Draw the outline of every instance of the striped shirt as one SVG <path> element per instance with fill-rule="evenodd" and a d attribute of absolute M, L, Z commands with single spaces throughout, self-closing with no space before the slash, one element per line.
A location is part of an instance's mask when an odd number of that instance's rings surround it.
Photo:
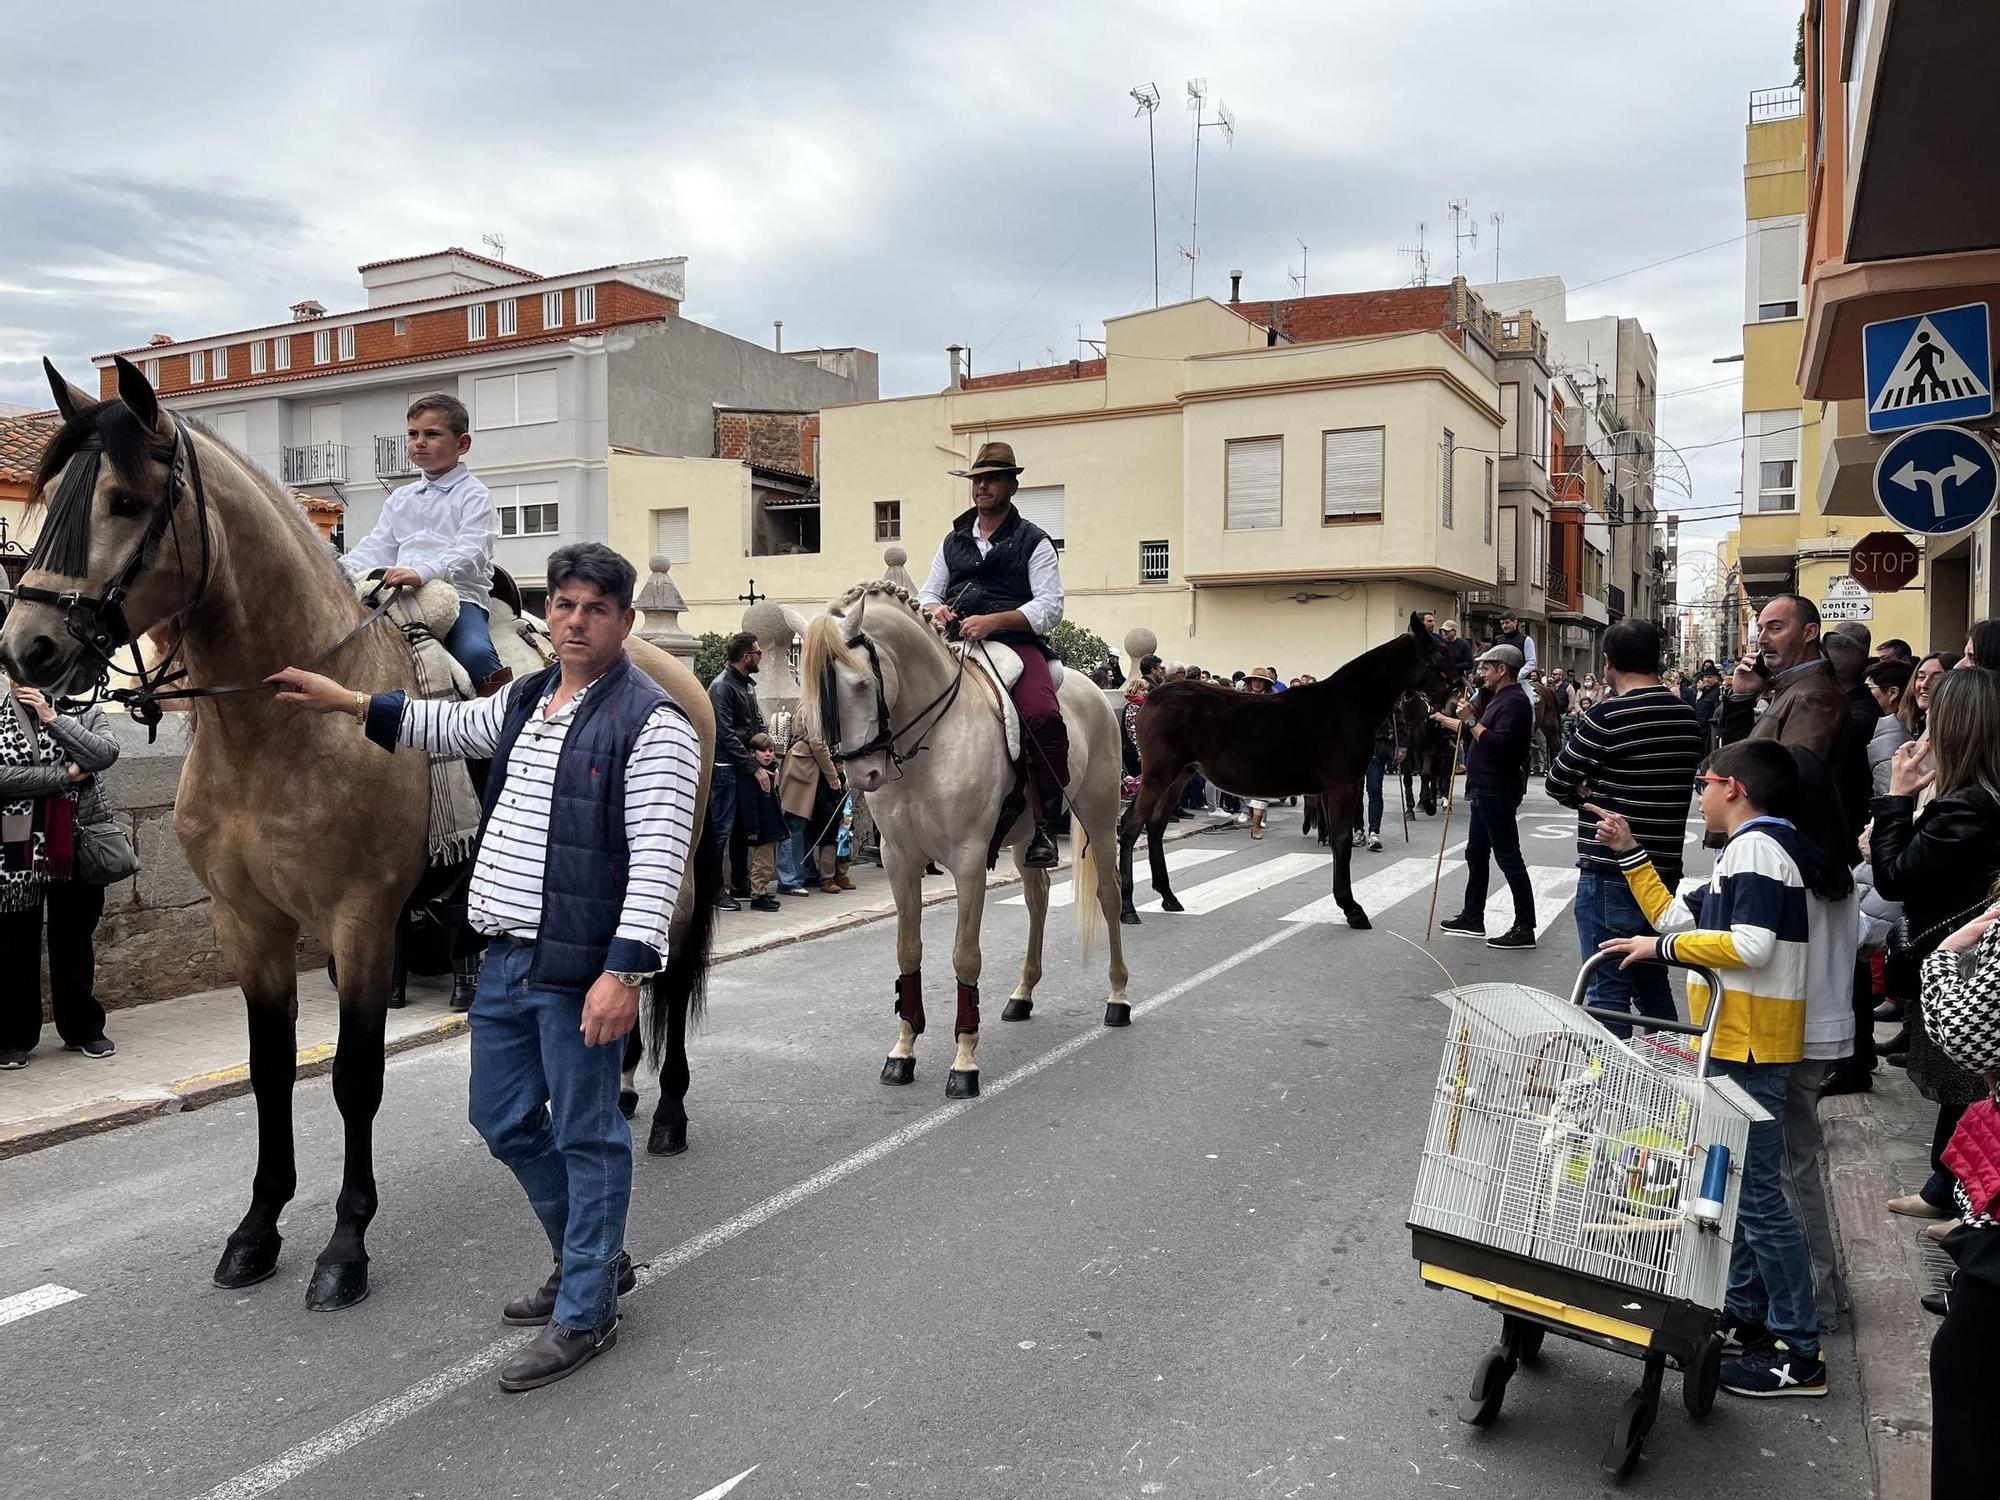
<path fill-rule="evenodd" d="M 1595 704 L 1583 716 L 1546 775 L 1545 788 L 1559 803 L 1579 809 L 1577 866 L 1585 872 L 1618 878 L 1619 857 L 1596 840 L 1597 815 L 1579 810 L 1585 800 L 1624 816 L 1663 880 L 1672 885 L 1681 879 L 1693 778 L 1702 756 L 1703 737 L 1692 708 L 1663 685 L 1636 687 Z"/>
<path fill-rule="evenodd" d="M 628 878 L 615 937 L 644 945 L 662 967 L 667 954 L 669 925 L 692 845 L 693 803 L 702 763 L 697 733 L 684 715 L 663 703 L 645 720 L 628 758 L 625 776 L 625 828 L 629 851 Z M 484 829 L 469 888 L 469 918 L 477 932 L 534 941 L 538 936 L 554 774 L 563 744 L 589 685 L 551 715 L 552 684 L 509 752 L 505 787 Z M 435 755 L 465 759 L 489 758 L 499 743 L 511 695 L 501 693 L 471 702 L 409 701 L 398 731 L 402 742 Z"/>

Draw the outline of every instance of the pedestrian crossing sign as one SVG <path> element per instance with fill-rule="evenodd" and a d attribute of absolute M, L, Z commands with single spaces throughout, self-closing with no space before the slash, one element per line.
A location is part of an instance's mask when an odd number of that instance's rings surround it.
<path fill-rule="evenodd" d="M 1975 420 L 1993 414 L 1993 378 L 1988 304 L 1981 302 L 1864 325 L 1863 336 L 1867 429 L 1871 433 L 1894 431 L 1918 425 Z"/>

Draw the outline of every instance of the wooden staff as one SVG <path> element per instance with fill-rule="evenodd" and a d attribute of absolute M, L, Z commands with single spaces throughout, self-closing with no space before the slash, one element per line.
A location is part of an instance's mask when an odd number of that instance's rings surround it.
<path fill-rule="evenodd" d="M 1444 816 L 1441 828 L 1440 841 L 1427 920 L 1425 941 L 1428 942 L 1433 927 L 1444 854 L 1448 838 L 1454 801 L 1459 747 L 1462 737 L 1464 724 L 1461 717 L 1455 724 L 1449 779 L 1447 783 Z"/>

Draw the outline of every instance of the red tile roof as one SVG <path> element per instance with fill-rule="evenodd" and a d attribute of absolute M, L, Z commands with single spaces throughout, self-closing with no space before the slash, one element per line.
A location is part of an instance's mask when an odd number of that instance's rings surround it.
<path fill-rule="evenodd" d="M 17 484 L 31 483 L 47 443 L 62 424 L 54 413 L 30 413 L 0 419 L 0 483 Z"/>
<path fill-rule="evenodd" d="M 442 255 L 458 256 L 531 279 L 540 279 L 538 273 L 455 246 L 451 246 L 441 250 L 384 259 L 360 265 L 357 270 L 364 273 L 370 270 L 400 264 L 405 264 Z"/>

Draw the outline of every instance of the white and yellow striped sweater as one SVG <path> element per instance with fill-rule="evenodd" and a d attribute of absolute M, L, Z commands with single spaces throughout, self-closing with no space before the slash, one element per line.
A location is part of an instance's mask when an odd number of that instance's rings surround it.
<path fill-rule="evenodd" d="M 1794 826 L 1781 819 L 1760 817 L 1738 828 L 1718 857 L 1706 887 L 1689 889 L 1680 900 L 1661 880 L 1642 849 L 1628 852 L 1620 860 L 1629 888 L 1661 940 L 1661 957 L 1715 969 L 1724 984 L 1712 1055 L 1726 1060 L 1781 1064 L 1803 1059 L 1814 906 L 1800 867 L 1805 845 Z M 1689 1015 L 1698 1022 L 1705 1019 L 1711 995 L 1705 980 L 1688 977 Z"/>

